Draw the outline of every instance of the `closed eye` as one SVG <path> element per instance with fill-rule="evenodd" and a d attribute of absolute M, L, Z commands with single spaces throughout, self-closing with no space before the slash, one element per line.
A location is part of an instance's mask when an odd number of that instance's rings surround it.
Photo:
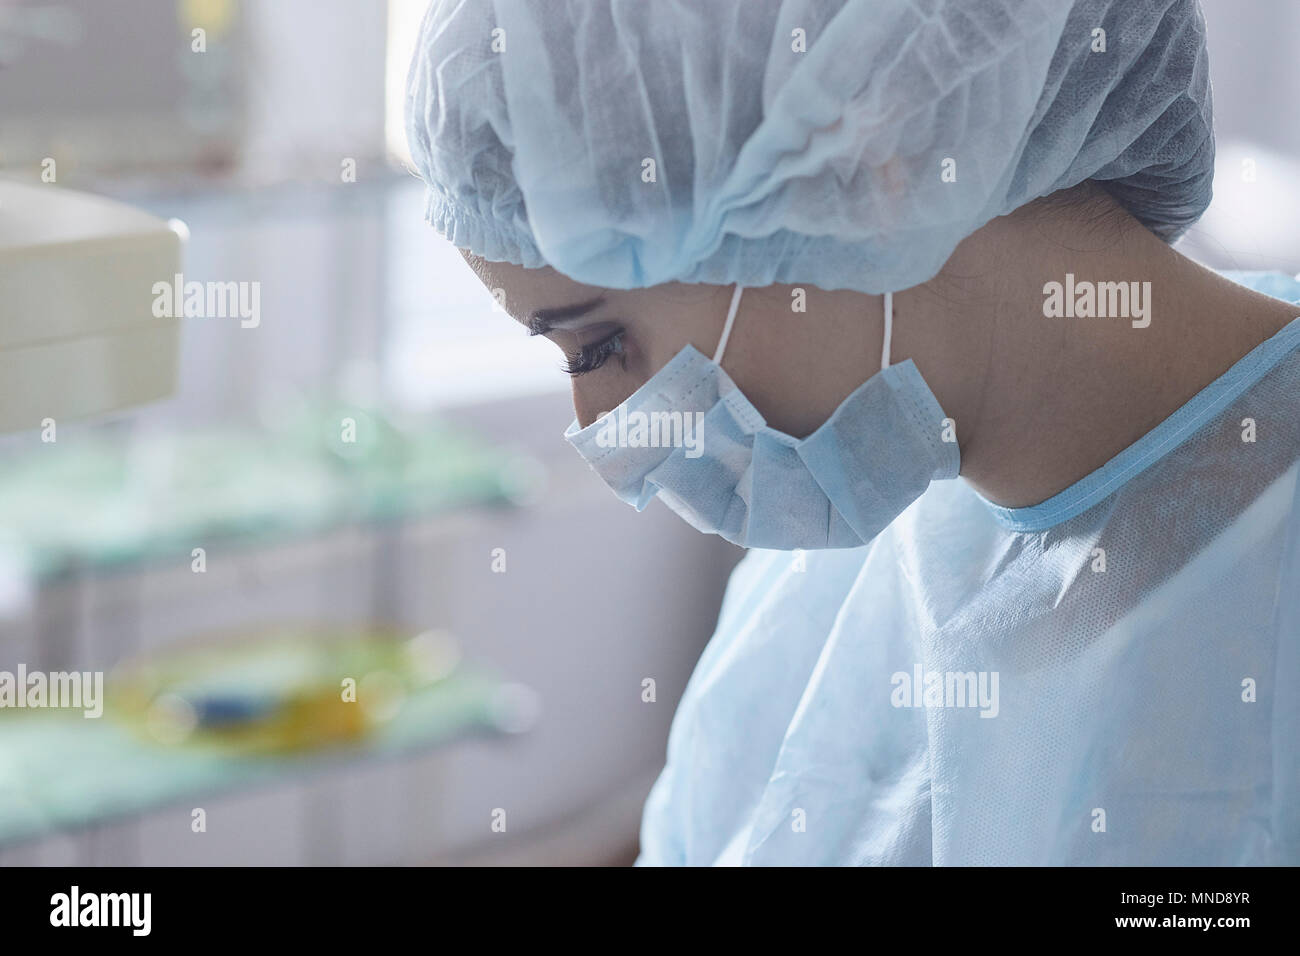
<path fill-rule="evenodd" d="M 625 357 L 623 342 L 625 330 L 620 329 L 600 341 L 581 345 L 576 353 L 567 358 L 563 368 L 571 377 L 588 373 L 601 367 L 613 356 Z"/>

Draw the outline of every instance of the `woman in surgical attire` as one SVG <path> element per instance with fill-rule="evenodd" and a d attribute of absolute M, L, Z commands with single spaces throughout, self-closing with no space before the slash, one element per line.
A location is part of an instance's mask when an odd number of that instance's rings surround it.
<path fill-rule="evenodd" d="M 564 351 L 578 416 L 565 435 L 617 495 L 640 510 L 656 497 L 699 530 L 752 549 L 731 577 L 720 619 L 675 715 L 666 765 L 644 809 L 640 864 L 1275 864 L 1300 862 L 1300 304 L 1300 283 L 1279 275 L 1212 273 L 1170 248 L 1209 204 L 1215 153 L 1202 11 L 1193 0 L 706 0 L 688 3 L 435 0 L 425 18 L 409 80 L 408 131 L 433 226 L 457 246 L 514 318 Z"/>

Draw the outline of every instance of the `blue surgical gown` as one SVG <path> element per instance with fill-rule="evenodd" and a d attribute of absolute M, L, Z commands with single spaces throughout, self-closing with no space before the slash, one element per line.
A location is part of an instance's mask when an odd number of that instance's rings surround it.
<path fill-rule="evenodd" d="M 986 501 L 962 480 L 937 482 L 873 541 L 862 548 L 805 553 L 751 551 L 732 575 L 716 632 L 694 671 L 673 721 L 666 764 L 645 806 L 638 864 L 1231 865 L 1300 863 L 1300 400 L 1300 317 L 1249 354 L 1109 464 L 1039 506 L 1004 510 Z M 1284 300 L 1300 303 L 1300 283 L 1276 274 L 1230 273 L 1232 279 Z"/>

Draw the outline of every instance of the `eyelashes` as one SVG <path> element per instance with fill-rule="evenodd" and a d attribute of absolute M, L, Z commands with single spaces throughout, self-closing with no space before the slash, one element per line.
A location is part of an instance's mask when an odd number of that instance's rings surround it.
<path fill-rule="evenodd" d="M 568 358 L 563 366 L 564 371 L 571 376 L 577 376 L 591 372 L 601 367 L 613 356 L 624 357 L 624 341 L 625 330 L 620 329 L 604 339 L 594 343 L 582 345 L 576 354 Z"/>
<path fill-rule="evenodd" d="M 612 332 L 597 341 L 580 345 L 576 353 L 567 355 L 561 369 L 573 378 L 600 369 L 611 357 L 618 357 L 622 368 L 626 371 L 625 337 L 627 329 L 614 326 Z M 547 335 L 554 330 L 553 326 L 543 322 L 529 324 L 529 335 Z M 612 322 L 603 322 L 593 328 L 613 326 Z"/>

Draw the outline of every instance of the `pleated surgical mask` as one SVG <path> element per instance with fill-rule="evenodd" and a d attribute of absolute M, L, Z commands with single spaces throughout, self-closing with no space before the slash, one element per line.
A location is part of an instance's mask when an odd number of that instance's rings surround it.
<path fill-rule="evenodd" d="M 911 359 L 891 366 L 892 294 L 885 295 L 885 331 L 881 370 L 854 391 L 812 435 L 800 440 L 771 427 L 720 366 L 744 290 L 737 284 L 716 353 L 711 360 L 689 344 L 616 409 L 582 429 L 575 419 L 564 435 L 620 498 L 642 511 L 655 496 L 694 527 L 745 548 L 790 549 L 853 548 L 867 543 L 928 488 L 930 481 L 957 477 L 960 461 L 956 442 L 943 440 L 945 414 Z"/>

